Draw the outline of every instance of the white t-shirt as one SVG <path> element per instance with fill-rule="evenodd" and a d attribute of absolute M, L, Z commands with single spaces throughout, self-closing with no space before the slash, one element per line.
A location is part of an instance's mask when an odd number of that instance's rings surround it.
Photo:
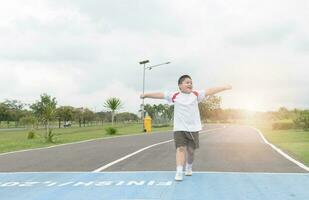
<path fill-rule="evenodd" d="M 174 103 L 174 126 L 173 131 L 181 131 L 196 132 L 202 130 L 201 120 L 200 119 L 200 115 L 198 107 L 198 103 L 202 101 L 205 97 L 205 93 L 204 89 L 199 91 L 193 91 L 189 94 L 184 93 L 180 92 L 165 92 L 164 95 L 165 99 L 170 103 Z"/>

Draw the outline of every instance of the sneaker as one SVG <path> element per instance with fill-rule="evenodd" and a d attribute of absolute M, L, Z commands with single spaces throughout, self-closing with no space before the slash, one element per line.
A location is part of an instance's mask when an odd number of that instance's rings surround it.
<path fill-rule="evenodd" d="M 193 174 L 192 169 L 186 169 L 185 174 L 187 176 L 192 176 L 192 172 Z"/>
<path fill-rule="evenodd" d="M 176 172 L 175 179 L 177 181 L 182 181 L 183 179 L 183 173 L 181 172 Z"/>

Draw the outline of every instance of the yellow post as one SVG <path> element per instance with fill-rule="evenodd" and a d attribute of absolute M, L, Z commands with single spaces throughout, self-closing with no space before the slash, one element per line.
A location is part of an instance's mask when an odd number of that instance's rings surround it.
<path fill-rule="evenodd" d="M 151 133 L 152 129 L 152 120 L 150 116 L 146 116 L 144 119 L 144 126 L 147 133 Z"/>

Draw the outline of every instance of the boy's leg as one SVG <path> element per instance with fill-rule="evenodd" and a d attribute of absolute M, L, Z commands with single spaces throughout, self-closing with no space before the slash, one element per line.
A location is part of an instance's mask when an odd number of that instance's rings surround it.
<path fill-rule="evenodd" d="M 176 151 L 176 165 L 179 166 L 184 166 L 185 162 L 185 147 L 183 146 L 181 146 L 177 148 Z"/>
<path fill-rule="evenodd" d="M 187 145 L 186 146 L 186 154 L 187 152 L 186 161 L 185 175 L 190 176 L 192 175 L 192 166 L 194 159 L 195 149 L 199 148 L 199 137 L 198 132 L 195 132 L 191 133 L 187 133 L 186 136 L 188 137 L 189 141 Z"/>
<path fill-rule="evenodd" d="M 194 160 L 194 155 L 195 149 L 191 146 L 186 146 L 187 158 L 186 163 L 187 161 L 187 163 L 192 165 L 192 164 Z"/>
<path fill-rule="evenodd" d="M 174 133 L 174 139 L 176 150 L 176 165 L 179 166 L 184 166 L 185 162 L 185 154 L 187 141 L 186 137 L 185 132 L 181 131 L 177 131 L 175 132 Z"/>
<path fill-rule="evenodd" d="M 183 178 L 183 168 L 185 161 L 185 147 L 183 146 L 181 146 L 176 149 L 176 166 L 177 164 L 175 179 L 177 181 L 181 181 Z"/>
<path fill-rule="evenodd" d="M 183 169 L 185 162 L 185 155 L 186 147 L 185 149 L 186 143 L 185 133 L 181 131 L 176 131 L 178 132 L 174 132 L 174 138 L 176 150 L 176 167 L 177 165 L 176 171 L 175 180 L 180 181 L 182 180 L 183 173 Z"/>
<path fill-rule="evenodd" d="M 193 172 L 192 171 L 192 166 L 194 159 L 194 153 L 195 149 L 191 146 L 186 146 L 186 151 L 187 155 L 186 158 L 187 156 L 185 171 L 185 175 L 187 176 L 191 176 Z"/>

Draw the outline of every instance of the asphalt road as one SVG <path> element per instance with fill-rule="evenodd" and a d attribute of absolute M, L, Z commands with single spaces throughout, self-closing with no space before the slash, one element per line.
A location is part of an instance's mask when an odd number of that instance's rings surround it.
<path fill-rule="evenodd" d="M 29 151 L 5 154 L 0 154 L 0 172 L 69 172 L 80 171 L 91 172 L 116 160 L 151 145 L 170 140 L 172 140 L 172 132 L 159 133 L 147 134 L 98 140 Z M 227 125 L 224 129 L 223 125 L 207 125 L 200 134 L 200 149 L 197 150 L 193 171 L 245 172 L 262 172 L 309 173 L 285 158 L 274 150 L 267 144 L 263 140 L 256 130 L 247 126 Z M 173 141 L 151 147 L 105 169 L 104 171 L 175 171 L 175 149 Z"/>

